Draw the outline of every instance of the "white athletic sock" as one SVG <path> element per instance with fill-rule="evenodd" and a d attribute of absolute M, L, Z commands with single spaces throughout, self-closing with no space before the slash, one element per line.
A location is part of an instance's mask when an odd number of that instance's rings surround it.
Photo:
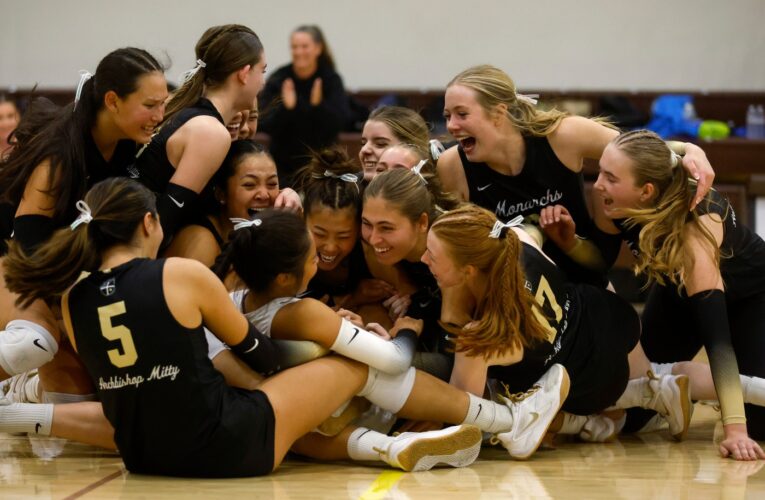
<path fill-rule="evenodd" d="M 27 433 L 31 435 L 50 436 L 53 416 L 53 404 L 48 404 L 12 403 L 14 404 L 4 405 L 0 404 L 0 432 L 13 433 Z"/>
<path fill-rule="evenodd" d="M 578 435 L 582 430 L 587 420 L 587 416 L 576 415 L 566 412 L 561 412 L 563 415 L 563 422 L 561 428 L 558 432 L 560 434 Z"/>
<path fill-rule="evenodd" d="M 508 430 L 512 427 L 513 421 L 513 417 L 508 407 L 497 403 L 480 398 L 472 394 L 468 393 L 469 399 L 469 406 L 467 414 L 462 424 L 470 424 L 478 427 L 485 432 L 494 433 Z"/>
<path fill-rule="evenodd" d="M 765 379 L 757 377 L 748 376 L 744 375 L 740 375 L 742 389 L 744 402 L 760 406 L 765 406 Z"/>
<path fill-rule="evenodd" d="M 672 370 L 676 363 L 672 362 L 673 363 L 660 363 L 650 362 L 651 369 L 656 376 L 667 375 L 673 375 Z"/>
<path fill-rule="evenodd" d="M 648 377 L 642 377 L 629 380 L 626 388 L 623 393 L 610 409 L 623 409 L 637 407 L 646 408 L 646 403 L 654 395 L 649 386 L 649 381 Z"/>
<path fill-rule="evenodd" d="M 379 450 L 386 450 L 391 439 L 391 437 L 372 430 L 361 427 L 353 431 L 348 440 L 347 445 L 347 449 L 350 459 L 358 461 L 381 461 Z"/>

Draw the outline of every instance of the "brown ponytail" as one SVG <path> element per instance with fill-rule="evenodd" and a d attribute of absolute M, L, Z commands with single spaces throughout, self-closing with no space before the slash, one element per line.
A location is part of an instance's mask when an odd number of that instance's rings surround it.
<path fill-rule="evenodd" d="M 74 229 L 67 226 L 55 232 L 51 238 L 30 255 L 26 254 L 18 242 L 11 242 L 8 254 L 3 262 L 4 276 L 7 288 L 18 295 L 17 304 L 24 308 L 37 299 L 56 299 L 75 283 L 81 272 L 98 270 L 103 251 L 115 245 L 131 243 L 137 228 L 147 212 L 156 216 L 155 194 L 137 182 L 126 178 L 112 178 L 95 184 L 85 197 L 85 202 L 91 211 L 92 221 L 80 224 Z"/>
<path fill-rule="evenodd" d="M 455 350 L 471 356 L 481 355 L 487 358 L 521 347 L 526 348 L 548 337 L 545 328 L 536 318 L 534 310 L 540 307 L 525 286 L 525 278 L 520 262 L 521 242 L 512 230 L 507 230 L 498 238 L 489 238 L 497 218 L 491 212 L 473 205 L 465 205 L 442 216 L 432 225 L 431 230 L 443 244 L 446 252 L 457 266 L 474 265 L 486 278 L 486 293 L 478 304 L 474 316 L 476 321 L 472 327 L 458 328 L 448 325 L 443 325 L 446 330 L 456 335 Z"/>

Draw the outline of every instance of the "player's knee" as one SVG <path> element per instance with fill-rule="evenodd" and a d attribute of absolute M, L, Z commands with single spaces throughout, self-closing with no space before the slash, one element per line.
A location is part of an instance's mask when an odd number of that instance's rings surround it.
<path fill-rule="evenodd" d="M 13 320 L 7 324 L 5 331 L 0 332 L 0 368 L 10 375 L 14 375 L 38 368 L 52 360 L 58 350 L 58 344 L 54 337 L 41 325 L 25 320 Z"/>

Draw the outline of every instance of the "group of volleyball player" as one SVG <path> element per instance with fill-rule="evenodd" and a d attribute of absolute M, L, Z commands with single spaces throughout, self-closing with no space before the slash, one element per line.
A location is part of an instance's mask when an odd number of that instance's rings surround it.
<path fill-rule="evenodd" d="M 532 98 L 519 94 L 508 75 L 493 66 L 475 66 L 460 73 L 446 86 L 444 116 L 455 145 L 445 151 L 429 139 L 429 127 L 416 111 L 391 105 L 374 110 L 364 125 L 358 161 L 337 145 L 304 156 L 288 187 L 281 186 L 273 157 L 253 140 L 258 116 L 270 110 L 256 99 L 265 82 L 266 56 L 256 33 L 240 24 L 208 28 L 195 46 L 196 64 L 169 95 L 162 65 L 144 49 L 115 49 L 80 80 L 74 102 L 62 108 L 37 100 L 22 117 L 0 165 L 8 253 L 2 259 L 0 370 L 7 396 L 0 403 L 0 432 L 23 432 L 41 444 L 60 437 L 118 450 L 130 472 L 187 476 L 228 477 L 266 474 L 277 468 L 288 452 L 323 460 L 381 461 L 407 471 L 472 464 L 483 444 L 501 444 L 514 459 L 530 458 L 546 437 L 569 434 L 583 441 L 605 442 L 623 431 L 666 429 L 678 441 L 686 436 L 695 400 L 719 400 L 725 437 L 719 445 L 720 455 L 746 461 L 765 458 L 756 440 L 765 437 L 765 368 L 757 361 L 765 349 L 760 304 L 765 298 L 765 242 L 739 223 L 729 202 L 711 187 L 714 174 L 702 150 L 693 144 L 667 143 L 646 130 L 621 133 L 606 121 L 540 110 Z M 642 317 L 612 290 L 604 276 L 625 240 L 651 287 Z M 601 162 L 590 208 L 582 192 L 582 164 L 586 158 Z M 691 361 L 705 346 L 710 364 Z"/>

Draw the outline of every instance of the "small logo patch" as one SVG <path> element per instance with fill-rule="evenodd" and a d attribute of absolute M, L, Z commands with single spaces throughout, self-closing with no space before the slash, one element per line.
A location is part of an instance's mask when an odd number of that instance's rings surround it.
<path fill-rule="evenodd" d="M 114 294 L 116 290 L 116 285 L 115 278 L 110 278 L 101 284 L 99 288 L 102 295 L 108 297 Z"/>

